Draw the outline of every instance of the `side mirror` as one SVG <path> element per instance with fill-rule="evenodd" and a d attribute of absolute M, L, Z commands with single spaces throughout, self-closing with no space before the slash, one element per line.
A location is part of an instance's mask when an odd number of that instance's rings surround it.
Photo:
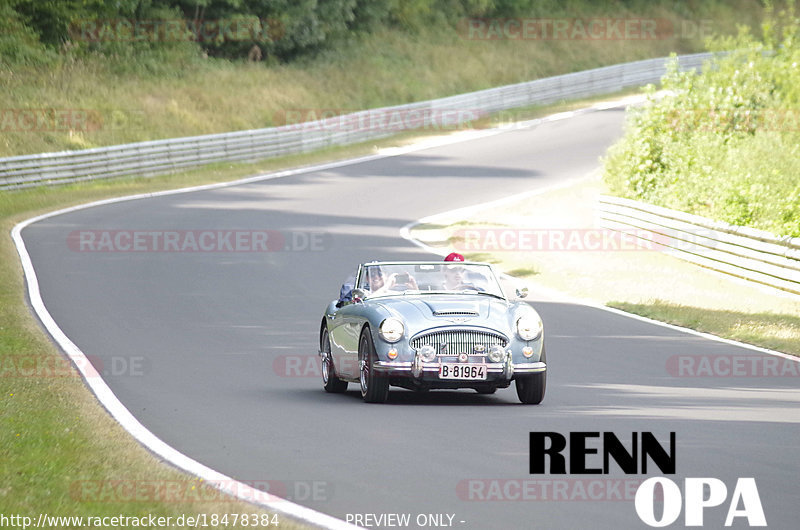
<path fill-rule="evenodd" d="M 366 298 L 367 294 L 365 291 L 359 288 L 355 288 L 352 292 L 352 298 L 354 302 L 359 302 Z"/>
<path fill-rule="evenodd" d="M 516 291 L 516 296 L 519 298 L 525 298 L 528 296 L 529 292 L 527 287 L 522 287 L 524 288 L 517 288 Z"/>

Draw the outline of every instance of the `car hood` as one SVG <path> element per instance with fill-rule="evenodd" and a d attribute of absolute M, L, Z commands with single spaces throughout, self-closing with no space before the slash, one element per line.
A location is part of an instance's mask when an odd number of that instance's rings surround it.
<path fill-rule="evenodd" d="M 480 295 L 426 295 L 422 296 L 412 296 L 394 297 L 382 299 L 379 303 L 388 310 L 402 318 L 411 329 L 416 331 L 435 326 L 444 326 L 457 324 L 490 327 L 501 330 L 506 330 L 509 326 L 508 314 L 510 305 L 507 301 Z"/>

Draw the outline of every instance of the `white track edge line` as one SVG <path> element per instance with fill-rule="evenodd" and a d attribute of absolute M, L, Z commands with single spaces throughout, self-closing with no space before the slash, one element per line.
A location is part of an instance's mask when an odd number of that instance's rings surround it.
<path fill-rule="evenodd" d="M 174 466 L 201 478 L 210 485 L 236 498 L 314 525 L 335 530 L 351 530 L 361 528 L 336 518 L 261 491 L 218 472 L 183 454 L 165 443 L 140 423 L 120 401 L 94 369 L 86 356 L 63 332 L 48 311 L 42 299 L 37 277 L 33 264 L 21 234 L 23 229 L 35 222 L 60 215 L 93 207 L 141 199 L 229 187 L 315 171 L 320 171 L 391 156 L 393 154 L 379 154 L 288 170 L 227 182 L 106 199 L 62 209 L 30 218 L 15 225 L 10 232 L 22 264 L 31 305 L 44 327 L 78 370 L 87 385 L 110 415 L 142 445 Z"/>
<path fill-rule="evenodd" d="M 31 305 L 43 325 L 79 371 L 85 382 L 103 406 L 120 425 L 140 443 L 154 453 L 173 465 L 205 480 L 212 486 L 234 497 L 324 528 L 348 530 L 361 528 L 328 515 L 315 511 L 279 497 L 270 495 L 267 500 L 259 500 L 265 493 L 222 474 L 179 452 L 161 440 L 139 422 L 122 403 L 93 368 L 87 357 L 63 332 L 49 313 L 41 297 L 37 276 L 21 234 L 22 230 L 35 222 L 60 215 L 93 207 L 148 198 L 216 189 L 252 183 L 299 174 L 336 168 L 490 136 L 536 126 L 541 123 L 566 119 L 588 112 L 614 108 L 601 103 L 585 108 L 484 130 L 476 134 L 443 136 L 439 141 L 386 149 L 376 154 L 259 175 L 227 182 L 138 194 L 95 201 L 50 212 L 24 220 L 13 227 L 11 234 L 22 264 Z M 411 223 L 400 229 L 406 231 L 404 238 L 429 251 L 432 249 L 408 236 L 408 227 L 416 223 Z"/>
<path fill-rule="evenodd" d="M 64 333 L 55 322 L 43 303 L 35 271 L 21 235 L 21 230 L 30 223 L 26 221 L 15 226 L 11 233 L 19 254 L 26 279 L 31 305 L 44 326 L 79 371 L 84 381 L 111 416 L 130 434 L 140 443 L 156 455 L 179 468 L 203 479 L 209 485 L 240 500 L 246 501 L 298 520 L 326 528 L 347 530 L 360 528 L 328 515 L 318 512 L 264 492 L 246 484 L 235 480 L 200 463 L 181 453 L 165 443 L 140 423 L 121 402 L 97 373 L 86 356 Z"/>

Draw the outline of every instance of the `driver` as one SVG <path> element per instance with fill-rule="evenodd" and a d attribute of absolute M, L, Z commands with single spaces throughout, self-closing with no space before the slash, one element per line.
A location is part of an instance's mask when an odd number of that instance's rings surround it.
<path fill-rule="evenodd" d="M 476 285 L 467 279 L 467 273 L 466 268 L 459 263 L 465 261 L 463 255 L 456 253 L 451 253 L 443 261 L 455 263 L 444 266 L 444 274 L 445 280 L 443 286 L 445 290 L 470 290 L 483 291 L 484 289 Z"/>
<path fill-rule="evenodd" d="M 477 289 L 474 285 L 466 283 L 465 275 L 466 269 L 461 265 L 449 265 L 444 268 L 444 278 L 445 276 L 444 287 L 447 290 Z"/>

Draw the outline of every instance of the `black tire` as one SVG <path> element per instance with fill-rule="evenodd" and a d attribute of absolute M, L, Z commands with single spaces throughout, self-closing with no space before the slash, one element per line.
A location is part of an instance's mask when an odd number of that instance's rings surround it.
<path fill-rule="evenodd" d="M 387 377 L 376 373 L 373 369 L 377 357 L 371 335 L 369 330 L 366 326 L 362 331 L 359 342 L 360 379 L 361 391 L 362 397 L 366 403 L 383 403 L 388 399 L 389 387 L 389 381 Z"/>
<path fill-rule="evenodd" d="M 521 376 L 517 376 L 515 380 L 517 395 L 521 402 L 527 404 L 540 404 L 545 395 L 546 385 L 546 372 L 541 372 L 533 374 Z"/>
<path fill-rule="evenodd" d="M 334 365 L 332 360 L 330 344 L 330 340 L 327 328 L 326 326 L 322 331 L 321 346 L 322 356 L 321 367 L 322 377 L 325 391 L 331 393 L 344 393 L 347 389 L 348 383 L 339 379 L 336 374 Z"/>

